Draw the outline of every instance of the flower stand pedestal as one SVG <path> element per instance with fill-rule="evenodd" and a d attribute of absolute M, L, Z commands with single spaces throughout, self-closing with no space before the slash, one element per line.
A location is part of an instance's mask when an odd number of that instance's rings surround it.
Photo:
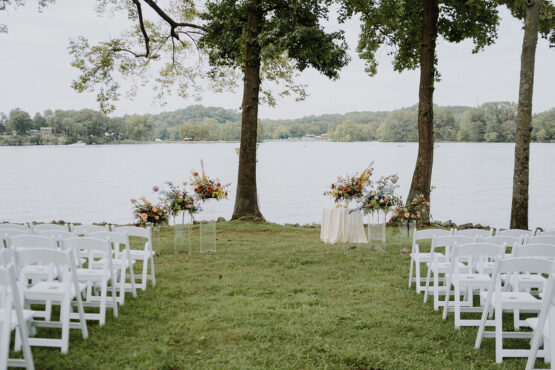
<path fill-rule="evenodd" d="M 174 234 L 174 252 L 176 255 L 178 251 L 187 251 L 190 257 L 192 253 L 191 233 L 192 227 L 192 222 L 185 223 L 185 212 L 181 212 L 173 218 Z"/>
<path fill-rule="evenodd" d="M 405 238 L 409 238 L 412 239 L 416 228 L 416 221 L 404 221 L 399 223 L 399 234 L 401 239 Z"/>
<path fill-rule="evenodd" d="M 216 221 L 217 217 L 216 212 L 216 202 L 208 200 L 204 200 L 201 206 L 202 210 L 200 216 L 200 223 L 199 227 L 200 231 L 200 253 L 216 253 Z"/>
<path fill-rule="evenodd" d="M 386 234 L 386 217 L 387 213 L 382 210 L 378 210 L 369 214 L 368 231 L 368 239 L 369 243 L 378 242 L 385 250 Z"/>

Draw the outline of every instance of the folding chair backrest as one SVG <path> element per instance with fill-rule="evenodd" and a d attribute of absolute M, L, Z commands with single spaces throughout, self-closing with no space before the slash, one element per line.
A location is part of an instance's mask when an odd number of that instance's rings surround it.
<path fill-rule="evenodd" d="M 87 258 L 89 264 L 89 268 L 92 268 L 92 261 L 103 258 L 107 259 L 109 267 L 111 268 L 111 248 L 107 239 L 103 239 L 88 237 L 75 237 L 66 239 L 63 242 L 63 248 L 66 250 L 72 250 L 76 255 Z"/>
<path fill-rule="evenodd" d="M 72 226 L 71 228 L 73 233 L 77 235 L 86 235 L 90 233 L 102 231 L 109 231 L 108 225 L 104 226 L 96 225 L 81 225 L 77 226 Z"/>
<path fill-rule="evenodd" d="M 105 240 L 109 240 L 109 241 L 113 248 L 115 252 L 120 252 L 123 248 L 124 250 L 126 245 L 129 245 L 129 239 L 126 232 L 106 231 L 97 232 L 88 234 L 88 237 L 101 239 Z"/>
<path fill-rule="evenodd" d="M 13 250 L 20 248 L 37 248 L 56 249 L 57 247 L 55 239 L 40 235 L 26 234 L 24 235 L 19 235 L 8 238 L 8 247 Z"/>
<path fill-rule="evenodd" d="M 44 231 L 56 231 L 69 232 L 69 229 L 67 225 L 51 224 L 37 224 L 32 226 L 32 228 L 33 232 L 38 234 Z"/>
<path fill-rule="evenodd" d="M 555 258 L 555 246 L 548 244 L 525 244 L 527 245 L 522 245 L 515 248 L 513 252 L 512 257 L 546 257 Z"/>
<path fill-rule="evenodd" d="M 73 267 L 72 253 L 69 251 L 54 249 L 32 248 L 26 248 L 24 249 L 16 250 L 14 253 L 16 261 L 20 265 L 39 263 Z"/>
<path fill-rule="evenodd" d="M 496 272 L 497 274 L 521 272 L 544 274 L 550 274 L 555 272 L 555 263 L 552 261 L 544 258 L 534 257 L 519 257 L 517 258 L 507 258 L 497 261 Z"/>
<path fill-rule="evenodd" d="M 121 233 L 126 232 L 128 237 L 137 237 L 146 239 L 146 242 L 150 243 L 149 244 L 150 248 L 152 248 L 152 235 L 150 226 L 146 228 L 144 228 L 133 226 L 122 226 L 118 227 L 114 227 L 113 231 Z"/>
<path fill-rule="evenodd" d="M 144 228 L 133 226 L 122 226 L 118 227 L 115 227 L 113 231 L 123 233 L 121 232 L 126 232 L 128 236 L 140 237 L 148 239 L 151 239 L 151 229 L 150 227 Z"/>
<path fill-rule="evenodd" d="M 455 243 L 451 252 L 454 259 L 462 257 L 501 257 L 505 253 L 506 245 L 501 245 L 489 243 L 483 243 L 478 243 L 459 244 Z"/>
<path fill-rule="evenodd" d="M 461 230 L 456 230 L 454 231 L 454 235 L 460 235 L 474 237 L 484 237 L 491 236 L 493 233 L 493 229 L 488 230 L 482 229 L 465 229 Z"/>
<path fill-rule="evenodd" d="M 15 229 L 25 231 L 25 232 L 29 230 L 28 229 L 26 225 L 17 224 L 9 223 L 2 223 L 4 224 L 0 224 L 0 230 L 11 229 Z"/>
<path fill-rule="evenodd" d="M 462 244 L 471 243 L 475 242 L 475 238 L 464 236 L 446 235 L 444 236 L 437 236 L 432 239 L 432 251 L 437 252 L 437 249 L 444 249 L 446 257 L 449 257 L 451 248 L 455 244 L 453 243 Z"/>
<path fill-rule="evenodd" d="M 505 235 L 494 235 L 496 236 L 481 237 L 479 238 L 479 242 L 494 244 L 501 245 L 506 245 L 510 247 L 514 247 L 520 245 L 525 237 L 521 236 L 520 237 Z"/>
<path fill-rule="evenodd" d="M 543 234 L 539 236 L 530 236 L 525 239 L 525 244 L 549 244 L 555 246 L 555 236 L 543 235 Z"/>
<path fill-rule="evenodd" d="M 73 233 L 68 231 L 50 230 L 42 230 L 44 231 L 40 231 L 36 234 L 52 238 L 58 241 L 63 240 L 69 238 L 73 238 L 77 235 Z"/>
<path fill-rule="evenodd" d="M 523 236 L 529 235 L 533 235 L 533 232 L 528 230 L 522 229 L 509 229 L 505 230 L 497 230 L 495 234 L 495 236 L 510 236 L 519 238 Z"/>

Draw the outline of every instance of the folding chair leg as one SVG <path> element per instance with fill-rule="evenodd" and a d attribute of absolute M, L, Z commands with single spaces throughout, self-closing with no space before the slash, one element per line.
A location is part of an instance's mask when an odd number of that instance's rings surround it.
<path fill-rule="evenodd" d="M 142 272 L 142 276 L 141 283 L 140 287 L 143 291 L 146 290 L 147 285 L 148 271 L 148 260 L 145 258 L 143 261 Z"/>
<path fill-rule="evenodd" d="M 152 286 L 154 287 L 156 283 L 155 280 L 155 272 L 154 261 L 154 257 L 153 254 L 150 258 L 151 271 L 152 281 Z"/>
<path fill-rule="evenodd" d="M 412 255 L 411 254 L 411 258 L 409 272 L 409 276 L 408 287 L 411 288 L 412 284 L 412 282 L 414 259 Z"/>
<path fill-rule="evenodd" d="M 415 278 L 416 288 L 416 292 L 419 294 L 421 292 L 422 288 L 420 284 L 421 284 L 420 273 L 420 263 L 419 261 L 415 261 L 415 274 L 416 274 Z"/>
<path fill-rule="evenodd" d="M 423 302 L 426 303 L 427 303 L 428 293 L 430 278 L 432 268 L 428 268 L 427 273 L 425 285 L 425 290 Z M 434 275 L 434 280 L 435 278 L 435 273 Z"/>
<path fill-rule="evenodd" d="M 496 363 L 501 363 L 503 359 L 503 339 L 502 316 L 502 310 L 498 307 L 496 307 L 495 312 L 495 337 L 496 345 L 495 343 L 496 349 Z"/>
<path fill-rule="evenodd" d="M 61 350 L 62 354 L 67 353 L 69 344 L 69 340 L 70 308 L 70 304 L 69 297 L 65 296 L 62 302 L 60 313 L 60 319 L 62 323 L 62 333 L 61 337 L 62 343 Z"/>
<path fill-rule="evenodd" d="M 439 308 L 439 278 L 437 273 L 434 273 L 434 285 L 433 289 L 434 303 L 434 310 L 436 310 L 436 312 Z"/>
<path fill-rule="evenodd" d="M 99 313 L 100 313 L 99 326 L 103 326 L 105 324 L 106 316 L 106 310 L 107 290 L 107 283 L 102 281 L 102 285 L 100 299 L 101 299 Z"/>

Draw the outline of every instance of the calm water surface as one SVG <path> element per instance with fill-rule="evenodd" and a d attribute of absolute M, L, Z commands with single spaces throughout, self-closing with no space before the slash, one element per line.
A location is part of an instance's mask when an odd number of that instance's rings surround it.
<path fill-rule="evenodd" d="M 219 205 L 221 215 L 229 219 L 232 213 L 238 164 L 237 143 L 178 143 L 174 144 L 112 145 L 76 147 L 61 146 L 0 147 L 0 221 L 48 221 L 61 219 L 72 222 L 99 222 L 126 223 L 132 221 L 130 198 L 145 196 L 152 199 L 156 196 L 151 190 L 153 185 L 163 186 L 165 181 L 180 183 L 188 180 L 192 169 L 200 170 L 200 160 L 204 159 L 207 174 L 218 177 L 224 182 L 231 182 L 231 198 Z M 374 159 L 375 176 L 399 173 L 399 193 L 405 197 L 408 192 L 417 152 L 417 143 L 375 143 L 267 142 L 259 146 L 258 181 L 260 208 L 267 220 L 279 223 L 320 223 L 322 208 L 333 206 L 333 202 L 321 195 L 338 176 L 362 170 Z M 432 213 L 434 219 L 443 220 L 452 219 L 455 223 L 475 222 L 498 227 L 508 227 L 510 216 L 514 143 L 441 143 L 436 145 L 433 174 Z M 530 227 L 540 226 L 555 230 L 555 144 L 531 144 Z"/>

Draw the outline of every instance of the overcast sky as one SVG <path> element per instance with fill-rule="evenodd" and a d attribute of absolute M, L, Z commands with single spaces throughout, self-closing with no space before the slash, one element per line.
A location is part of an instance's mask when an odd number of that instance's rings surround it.
<path fill-rule="evenodd" d="M 17 106 L 33 115 L 46 109 L 99 109 L 93 93 L 78 94 L 69 86 L 78 73 L 70 64 L 71 59 L 67 50 L 69 39 L 81 35 L 93 40 L 105 40 L 110 36 L 115 36 L 128 25 L 119 18 L 99 18 L 94 11 L 95 0 L 59 0 L 39 14 L 34 5 L 0 13 L 0 24 L 8 24 L 9 34 L 0 34 L 0 112 L 7 112 Z M 352 60 L 349 66 L 342 70 L 338 80 L 332 81 L 314 71 L 305 71 L 299 81 L 308 85 L 309 97 L 303 102 L 296 102 L 292 99 L 279 100 L 275 108 L 260 107 L 261 118 L 296 118 L 308 115 L 365 111 L 391 110 L 412 105 L 418 102 L 418 71 L 399 73 L 393 71 L 390 59 L 383 50 L 379 58 L 380 65 L 377 76 L 370 78 L 364 71 L 364 64 L 355 53 L 359 24 L 353 21 L 345 25 Z M 522 33 L 521 23 L 504 10 L 497 43 L 478 54 L 471 54 L 472 43 L 452 44 L 440 41 L 438 45 L 439 69 L 443 79 L 436 86 L 434 102 L 439 105 L 463 105 L 474 106 L 491 101 L 517 101 Z M 534 89 L 534 112 L 544 111 L 555 106 L 555 50 L 549 48 L 546 40 L 539 40 L 536 57 L 536 77 Z M 116 116 L 127 113 L 155 113 L 182 108 L 200 102 L 173 97 L 165 107 L 153 105 L 151 88 L 143 88 L 134 101 L 122 100 L 117 104 Z M 206 92 L 199 104 L 238 109 L 241 103 L 241 89 L 233 93 L 217 94 Z"/>

